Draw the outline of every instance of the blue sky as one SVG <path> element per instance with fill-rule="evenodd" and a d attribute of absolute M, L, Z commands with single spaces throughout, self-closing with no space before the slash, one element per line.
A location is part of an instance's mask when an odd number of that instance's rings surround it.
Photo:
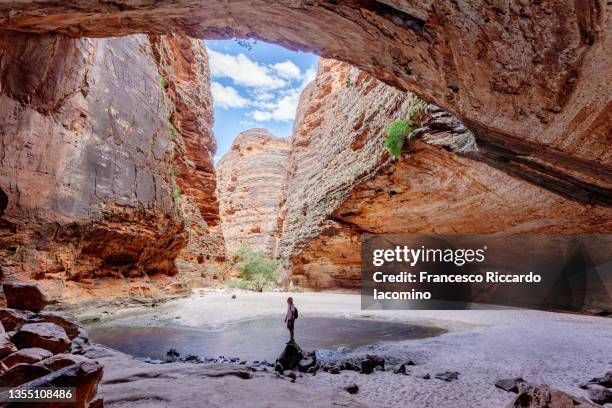
<path fill-rule="evenodd" d="M 319 57 L 310 53 L 294 52 L 279 46 L 258 41 L 248 41 L 248 47 L 242 46 L 235 40 L 207 40 L 212 80 L 211 84 L 214 102 L 214 132 L 218 146 L 215 162 L 228 151 L 235 138 L 241 131 L 256 127 L 264 127 L 277 136 L 284 137 L 290 136 L 296 107 L 301 91 L 306 84 L 314 78 Z"/>

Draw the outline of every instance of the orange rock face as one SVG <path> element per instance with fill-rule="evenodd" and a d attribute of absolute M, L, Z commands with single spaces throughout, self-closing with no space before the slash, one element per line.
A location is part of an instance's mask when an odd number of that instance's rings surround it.
<path fill-rule="evenodd" d="M 25 0 L 0 5 L 0 27 L 35 32 L 59 32 L 74 36 L 102 37 L 147 32 L 159 33 L 184 32 L 198 38 L 256 37 L 295 49 L 315 51 L 323 56 L 349 62 L 383 81 L 416 93 L 425 100 L 453 112 L 476 132 L 481 140 L 510 148 L 525 158 L 548 169 L 557 169 L 577 183 L 584 182 L 609 189 L 598 181 L 611 178 L 610 125 L 611 120 L 610 97 L 612 88 L 611 54 L 607 48 L 612 34 L 610 7 L 605 0 L 539 2 L 466 0 L 412 1 L 405 0 L 383 1 L 285 2 L 257 0 L 247 2 L 219 0 L 196 2 L 189 0 L 144 2 L 139 0 L 95 1 L 72 3 Z"/>
<path fill-rule="evenodd" d="M 323 61 L 315 82 L 306 92 L 302 100 L 293 138 L 292 167 L 285 207 L 287 213 L 279 254 L 289 258 L 290 280 L 295 285 L 315 289 L 358 288 L 360 241 L 363 233 L 433 233 L 444 234 L 467 233 L 610 233 L 612 229 L 612 209 L 600 204 L 606 197 L 587 193 L 593 185 L 570 183 L 561 169 L 542 169 L 525 160 L 509 146 L 504 150 L 483 142 L 453 116 L 433 106 L 424 106 L 422 127 L 414 132 L 411 140 L 398 160 L 390 160 L 383 146 L 383 127 L 371 124 L 385 124 L 394 119 L 407 119 L 404 103 L 412 103 L 408 97 L 361 73 L 367 79 L 355 84 L 355 92 L 373 92 L 382 106 L 378 108 L 370 103 L 355 105 L 355 100 L 367 100 L 367 94 L 358 98 L 325 82 L 327 61 Z M 305 235 L 292 221 L 301 205 L 305 219 L 316 217 Z M 351 70 L 344 64 L 331 63 L 336 70 L 332 76 L 336 80 Z M 359 149 L 367 150 L 370 166 L 364 169 L 365 160 L 350 160 L 359 155 Z M 369 137 L 354 150 L 365 125 L 369 126 Z M 332 168 L 335 158 L 344 158 L 342 170 Z M 336 153 L 329 161 L 320 146 Z M 325 93 L 323 100 L 312 96 Z M 319 132 L 313 123 L 326 129 Z M 395 114 L 398 104 L 404 107 Z M 327 182 L 328 190 L 320 189 Z M 341 193 L 335 194 L 333 184 Z M 326 112 L 336 112 L 330 118 Z"/>
<path fill-rule="evenodd" d="M 230 150 L 219 162 L 217 172 L 223 234 L 225 239 L 227 257 L 234 257 L 242 244 L 256 250 L 263 251 L 269 255 L 274 255 L 279 235 L 278 220 L 280 206 L 284 191 L 289 163 L 289 142 L 285 139 L 276 137 L 264 129 L 253 129 L 242 132 L 236 139 Z"/>
<path fill-rule="evenodd" d="M 172 172 L 170 176 L 176 185 L 173 196 L 183 218 L 188 236 L 187 244 L 180 252 L 176 262 L 182 276 L 188 280 L 191 286 L 202 286 L 222 277 L 215 272 L 225 259 L 223 239 L 219 223 L 219 205 L 216 193 L 216 178 L 213 160 L 216 149 L 216 141 L 212 132 L 213 120 L 213 108 L 207 52 L 203 42 L 183 35 L 154 36 L 149 36 L 155 60 L 161 77 L 160 82 L 166 95 L 170 128 Z"/>
<path fill-rule="evenodd" d="M 214 146 L 210 132 L 210 92 L 206 93 L 207 81 L 190 94 L 181 88 L 182 99 L 168 97 L 160 81 L 160 65 L 153 49 L 178 47 L 185 54 L 199 49 L 189 48 L 177 37 L 156 39 L 152 46 L 146 35 L 107 39 L 72 39 L 57 35 L 30 35 L 11 32 L 0 35 L 0 192 L 0 266 L 6 280 L 37 280 L 52 298 L 71 301 L 92 297 L 109 298 L 130 295 L 151 295 L 185 290 L 185 286 L 174 261 L 191 237 L 191 231 L 185 229 L 185 215 L 173 194 L 178 180 L 174 179 L 176 157 L 183 163 L 195 157 L 209 161 Z M 207 76 L 205 53 L 195 58 L 172 59 L 175 71 L 194 69 L 199 63 L 202 75 Z M 181 130 L 188 147 L 174 155 L 169 123 Z M 190 191 L 195 211 L 209 208 L 215 213 L 216 197 L 212 193 L 209 204 Z M 188 110 L 196 108 L 209 114 L 195 125 L 191 118 L 201 116 L 198 110 L 190 117 Z M 208 181 L 208 189 L 214 191 L 214 179 L 211 172 L 204 170 L 202 179 Z M 183 115 L 170 116 L 178 105 Z M 195 169 L 206 166 L 198 162 L 190 165 Z"/>
<path fill-rule="evenodd" d="M 408 117 L 410 107 L 421 103 L 412 95 L 400 92 L 376 80 L 355 68 L 333 60 L 321 60 L 315 81 L 304 90 L 299 104 L 292 137 L 291 161 L 285 200 L 281 210 L 282 233 L 277 253 L 289 270 L 288 259 L 299 254 L 304 245 L 324 231 L 324 221 L 330 218 L 335 209 L 351 194 L 351 190 L 359 180 L 367 178 L 386 158 L 386 151 L 383 144 L 385 128 L 393 121 Z"/>

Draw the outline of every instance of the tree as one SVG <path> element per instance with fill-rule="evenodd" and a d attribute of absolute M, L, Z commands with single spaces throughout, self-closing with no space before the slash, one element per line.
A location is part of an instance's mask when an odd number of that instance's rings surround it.
<path fill-rule="evenodd" d="M 236 266 L 241 272 L 240 277 L 245 280 L 252 282 L 252 288 L 261 293 L 267 284 L 275 283 L 277 279 L 276 269 L 278 268 L 278 262 L 271 258 L 261 251 L 256 251 L 246 245 L 242 245 L 237 252 L 238 259 Z"/>

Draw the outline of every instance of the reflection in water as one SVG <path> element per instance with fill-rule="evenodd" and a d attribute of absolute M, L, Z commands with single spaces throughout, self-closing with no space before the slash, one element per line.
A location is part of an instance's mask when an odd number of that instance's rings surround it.
<path fill-rule="evenodd" d="M 155 359 L 163 359 L 170 348 L 178 350 L 182 355 L 191 354 L 204 357 L 233 356 L 248 360 L 263 360 L 274 361 L 288 339 L 288 334 L 282 317 L 274 318 L 268 317 L 229 324 L 218 330 L 191 329 L 171 327 L 134 327 L 112 326 L 91 326 L 88 330 L 93 341 L 138 357 L 149 357 Z M 296 322 L 296 341 L 306 350 L 336 349 L 340 347 L 352 348 L 382 341 L 402 340 L 432 336 L 440 334 L 440 330 L 431 328 L 400 323 L 372 320 L 313 317 L 300 317 Z"/>

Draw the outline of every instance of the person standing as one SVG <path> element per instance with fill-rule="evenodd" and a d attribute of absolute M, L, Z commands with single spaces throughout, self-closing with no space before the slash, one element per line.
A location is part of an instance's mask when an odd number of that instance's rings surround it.
<path fill-rule="evenodd" d="M 288 297 L 287 302 L 288 306 L 286 315 L 285 319 L 286 325 L 290 335 L 290 339 L 288 343 L 294 342 L 294 328 L 295 320 L 297 319 L 298 315 L 297 309 L 294 304 L 292 297 Z"/>

